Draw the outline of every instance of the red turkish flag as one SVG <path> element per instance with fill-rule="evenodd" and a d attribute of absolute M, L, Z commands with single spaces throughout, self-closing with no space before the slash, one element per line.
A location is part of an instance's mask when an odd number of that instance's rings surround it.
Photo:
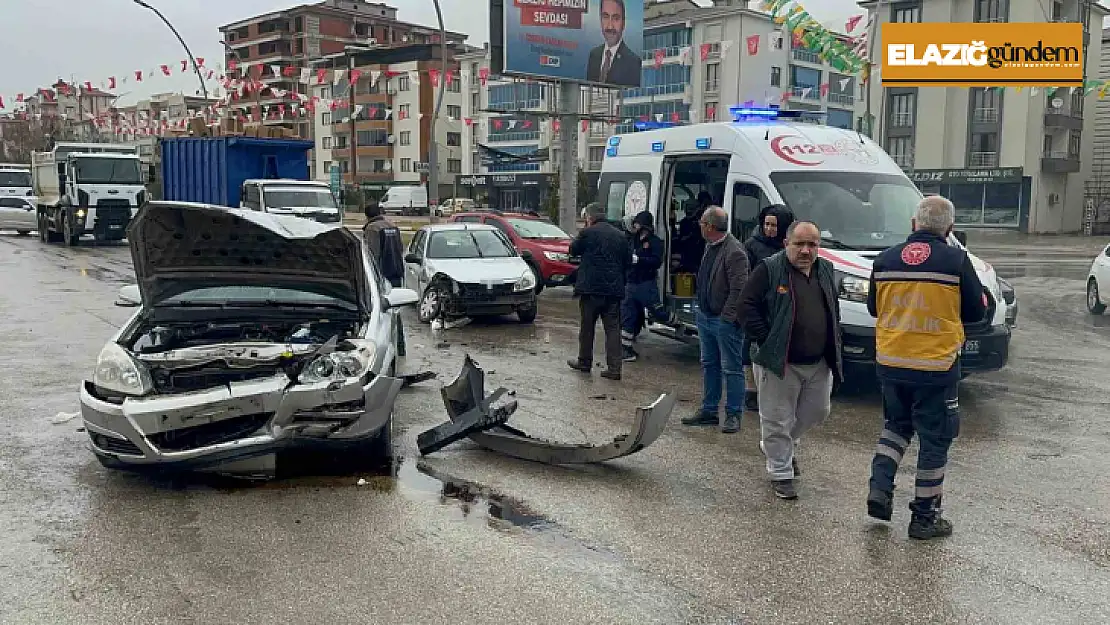
<path fill-rule="evenodd" d="M 703 43 L 700 48 L 700 52 L 701 60 L 703 61 L 707 60 L 711 49 L 711 45 L 707 43 Z"/>
<path fill-rule="evenodd" d="M 716 106 L 708 106 L 706 112 L 707 120 L 716 120 Z"/>
<path fill-rule="evenodd" d="M 115 77 L 111 77 L 108 79 L 109 83 L 109 89 L 113 90 L 116 89 L 116 79 Z"/>
<path fill-rule="evenodd" d="M 479 71 L 479 76 L 482 86 L 485 86 L 488 80 L 490 73 L 489 67 L 482 67 Z"/>
<path fill-rule="evenodd" d="M 557 133 L 560 132 L 561 128 L 561 121 L 555 118 L 552 122 L 552 128 L 553 132 Z"/>
<path fill-rule="evenodd" d="M 522 122 L 522 128 L 525 129 L 529 129 L 532 127 L 532 123 L 530 120 L 526 120 Z"/>
<path fill-rule="evenodd" d="M 205 58 L 203 57 L 196 57 L 196 59 L 195 59 L 197 67 L 202 68 L 204 68 L 205 62 Z"/>
<path fill-rule="evenodd" d="M 453 72 L 448 72 L 445 76 L 445 82 L 447 86 L 451 86 L 453 82 Z"/>
<path fill-rule="evenodd" d="M 142 82 L 143 80 L 143 71 L 141 70 L 135 70 L 135 77 L 137 82 Z"/>
<path fill-rule="evenodd" d="M 755 34 L 750 36 L 746 38 L 747 48 L 748 54 L 752 56 L 757 55 L 758 53 L 760 38 L 760 34 Z"/>
<path fill-rule="evenodd" d="M 181 63 L 182 70 L 181 70 L 184 74 L 188 69 L 188 61 L 186 60 L 182 60 Z"/>
<path fill-rule="evenodd" d="M 501 130 L 503 126 L 503 121 L 500 119 L 497 119 L 493 120 L 493 125 L 496 130 Z"/>
<path fill-rule="evenodd" d="M 852 32 L 862 19 L 863 15 L 857 15 L 849 18 L 845 25 L 846 29 L 845 32 L 848 33 Z"/>
<path fill-rule="evenodd" d="M 69 95 L 70 91 L 69 85 L 63 82 L 59 84 L 59 92 L 63 95 Z"/>
<path fill-rule="evenodd" d="M 432 87 L 438 87 L 439 78 L 439 74 L 440 74 L 439 70 L 433 69 L 429 69 L 428 71 L 431 81 Z"/>
<path fill-rule="evenodd" d="M 24 95 L 23 93 L 19 93 L 16 98 L 16 102 L 19 103 L 23 103 L 24 101 Z"/>
<path fill-rule="evenodd" d="M 663 49 L 656 49 L 654 55 L 655 66 L 657 69 L 661 67 L 663 63 L 665 57 L 665 53 Z"/>
<path fill-rule="evenodd" d="M 298 68 L 295 66 L 286 66 L 282 72 L 283 76 L 287 77 L 291 77 L 295 76 L 298 72 Z"/>
<path fill-rule="evenodd" d="M 91 92 L 93 89 L 91 82 L 92 81 L 85 81 L 84 85 L 85 89 L 87 92 Z"/>
<path fill-rule="evenodd" d="M 581 122 L 581 128 L 582 132 L 586 132 L 588 130 L 589 126 L 589 120 L 583 119 Z"/>
<path fill-rule="evenodd" d="M 326 79 L 327 75 L 327 70 L 322 68 L 317 70 L 317 84 L 325 84 Z"/>
<path fill-rule="evenodd" d="M 227 67 L 229 71 L 235 71 L 238 66 L 238 61 L 234 58 L 228 60 L 228 64 Z"/>
<path fill-rule="evenodd" d="M 671 118 L 672 122 L 678 123 L 681 121 L 681 117 L 680 113 L 676 112 L 672 112 Z"/>
<path fill-rule="evenodd" d="M 467 126 L 472 126 L 474 121 L 472 118 L 466 118 L 465 117 L 464 122 Z"/>
<path fill-rule="evenodd" d="M 350 72 L 350 82 L 352 85 L 358 82 L 362 74 L 361 70 L 357 69 L 352 69 Z"/>
<path fill-rule="evenodd" d="M 278 112 L 279 116 L 284 118 L 286 110 L 286 105 L 284 104 L 279 104 L 278 107 Z"/>
<path fill-rule="evenodd" d="M 820 85 L 820 94 L 823 96 L 827 96 L 828 93 L 830 89 L 830 83 L 824 83 Z"/>
<path fill-rule="evenodd" d="M 160 65 L 162 73 L 166 76 L 170 76 L 172 74 L 168 65 Z"/>
<path fill-rule="evenodd" d="M 0 109 L 4 109 L 5 107 L 5 105 L 4 100 L 2 95 L 0 95 Z"/>

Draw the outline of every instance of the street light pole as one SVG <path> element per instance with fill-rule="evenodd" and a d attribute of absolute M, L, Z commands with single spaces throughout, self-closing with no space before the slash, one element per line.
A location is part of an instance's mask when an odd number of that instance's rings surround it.
<path fill-rule="evenodd" d="M 188 56 L 194 68 L 201 86 L 201 91 L 203 98 L 207 103 L 208 97 L 207 91 L 203 77 L 192 53 L 188 46 L 176 29 L 164 15 L 156 8 L 147 3 L 143 0 L 131 0 L 136 4 L 153 12 L 160 18 L 173 33 L 182 45 Z"/>
<path fill-rule="evenodd" d="M 444 97 L 448 70 L 448 62 L 446 34 L 440 0 L 433 0 L 439 24 L 442 68 L 440 75 L 437 100 L 430 125 L 429 158 L 428 192 L 429 200 L 429 212 L 434 215 L 434 207 L 439 206 L 439 194 L 438 155 L 436 129 Z"/>

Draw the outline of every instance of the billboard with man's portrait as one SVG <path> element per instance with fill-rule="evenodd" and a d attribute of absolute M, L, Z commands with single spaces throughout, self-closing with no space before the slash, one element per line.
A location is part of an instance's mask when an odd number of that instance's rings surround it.
<path fill-rule="evenodd" d="M 503 73 L 618 87 L 637 87 L 641 85 L 644 11 L 642 0 L 504 0 L 504 50 Z"/>

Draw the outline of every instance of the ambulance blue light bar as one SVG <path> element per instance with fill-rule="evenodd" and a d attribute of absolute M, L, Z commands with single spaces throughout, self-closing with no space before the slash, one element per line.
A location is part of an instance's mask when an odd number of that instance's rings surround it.
<path fill-rule="evenodd" d="M 606 157 L 616 157 L 618 154 L 618 148 L 615 146 L 609 146 L 606 151 Z"/>
<path fill-rule="evenodd" d="M 711 138 L 697 138 L 696 141 L 696 149 L 703 150 L 710 149 L 711 143 Z"/>
<path fill-rule="evenodd" d="M 665 151 L 665 142 L 660 141 L 658 142 L 653 142 L 651 148 L 653 153 L 661 153 Z"/>
<path fill-rule="evenodd" d="M 616 147 L 620 145 L 620 136 L 611 136 L 608 141 L 608 146 L 612 147 Z"/>
<path fill-rule="evenodd" d="M 729 109 L 733 117 L 734 121 L 741 121 L 745 119 L 777 119 L 780 115 L 780 110 L 776 108 L 768 108 L 741 106 L 734 106 Z"/>

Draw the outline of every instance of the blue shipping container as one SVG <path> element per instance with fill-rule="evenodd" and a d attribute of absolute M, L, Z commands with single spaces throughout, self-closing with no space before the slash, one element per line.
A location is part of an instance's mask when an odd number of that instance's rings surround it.
<path fill-rule="evenodd" d="M 199 137 L 195 138 L 169 138 L 161 140 L 163 195 L 164 200 L 202 203 L 239 208 L 242 182 L 249 179 L 282 179 L 309 180 L 308 152 L 314 145 L 312 141 L 242 137 Z"/>

